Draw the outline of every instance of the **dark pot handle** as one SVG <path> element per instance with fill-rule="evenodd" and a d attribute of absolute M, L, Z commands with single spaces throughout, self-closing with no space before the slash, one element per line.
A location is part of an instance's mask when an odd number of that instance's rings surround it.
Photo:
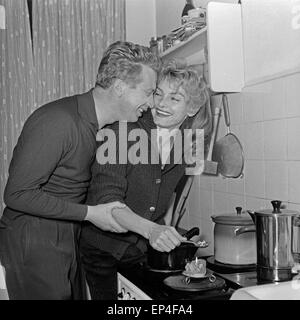
<path fill-rule="evenodd" d="M 186 239 L 188 240 L 194 236 L 197 235 L 199 235 L 200 231 L 201 230 L 197 227 L 194 227 L 188 231 L 181 236 L 188 238 Z"/>

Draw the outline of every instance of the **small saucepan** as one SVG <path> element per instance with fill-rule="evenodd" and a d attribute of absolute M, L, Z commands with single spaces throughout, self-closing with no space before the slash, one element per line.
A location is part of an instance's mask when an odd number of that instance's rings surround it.
<path fill-rule="evenodd" d="M 177 270 L 184 270 L 186 263 L 192 260 L 196 252 L 199 247 L 196 242 L 191 241 L 187 241 L 180 244 L 180 245 L 169 252 L 161 252 L 156 250 L 149 246 L 148 251 L 148 267 L 151 269 L 168 271 Z M 182 236 L 186 237 L 188 240 L 197 234 L 198 236 L 200 231 L 198 227 L 194 227 Z"/>

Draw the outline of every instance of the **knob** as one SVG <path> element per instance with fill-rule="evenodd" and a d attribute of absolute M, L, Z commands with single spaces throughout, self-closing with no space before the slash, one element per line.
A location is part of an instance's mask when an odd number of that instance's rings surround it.
<path fill-rule="evenodd" d="M 273 207 L 273 213 L 281 213 L 280 209 L 281 205 L 282 202 L 279 200 L 275 200 L 271 201 L 271 203 Z"/>
<path fill-rule="evenodd" d="M 241 215 L 242 209 L 242 207 L 237 207 L 235 208 L 237 212 L 237 215 Z"/>

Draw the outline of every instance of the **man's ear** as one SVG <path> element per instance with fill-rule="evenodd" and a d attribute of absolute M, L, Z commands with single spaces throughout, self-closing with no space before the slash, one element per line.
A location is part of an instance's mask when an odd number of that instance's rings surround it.
<path fill-rule="evenodd" d="M 120 97 L 124 94 L 126 86 L 125 82 L 119 79 L 116 79 L 113 85 L 113 88 L 117 96 Z"/>

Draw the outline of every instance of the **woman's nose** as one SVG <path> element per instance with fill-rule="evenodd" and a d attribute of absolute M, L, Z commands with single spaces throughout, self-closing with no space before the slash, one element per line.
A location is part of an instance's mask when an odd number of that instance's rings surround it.
<path fill-rule="evenodd" d="M 161 109 L 162 108 L 166 107 L 167 103 L 166 99 L 167 98 L 163 97 L 159 100 L 158 105 Z"/>

